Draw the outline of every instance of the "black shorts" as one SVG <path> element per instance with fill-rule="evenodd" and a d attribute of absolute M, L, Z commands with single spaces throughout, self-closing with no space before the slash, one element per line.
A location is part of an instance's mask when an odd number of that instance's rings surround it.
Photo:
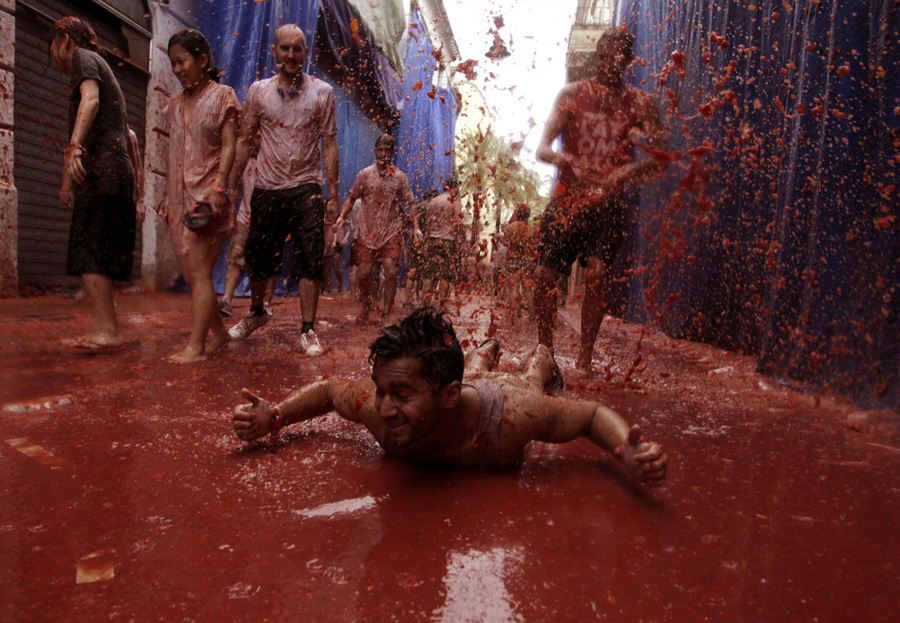
<path fill-rule="evenodd" d="M 84 274 L 101 274 L 115 280 L 128 280 L 131 275 L 134 257 L 136 224 L 136 209 L 130 189 L 127 195 L 76 195 L 73 208 L 67 255 L 67 274 L 77 276 Z"/>
<path fill-rule="evenodd" d="M 324 216 L 326 203 L 319 184 L 306 184 L 298 187 L 278 190 L 254 189 L 251 198 L 251 223 L 245 249 L 245 255 L 249 277 L 253 281 L 259 282 L 281 274 L 283 249 L 286 237 L 290 235 L 294 253 L 292 274 L 301 279 L 320 280 L 322 275 L 324 248 Z"/>
<path fill-rule="evenodd" d="M 597 257 L 607 265 L 611 264 L 623 242 L 626 226 L 626 207 L 623 197 L 613 197 L 599 203 L 567 208 L 553 199 L 548 206 L 541 220 L 538 242 L 539 264 L 562 273 L 568 272 L 570 266 L 580 257 Z"/>

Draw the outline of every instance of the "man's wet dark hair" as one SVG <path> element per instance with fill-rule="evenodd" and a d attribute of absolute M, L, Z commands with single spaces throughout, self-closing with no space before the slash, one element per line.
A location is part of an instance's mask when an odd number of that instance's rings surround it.
<path fill-rule="evenodd" d="M 395 150 L 395 141 L 394 137 L 387 133 L 383 133 L 378 136 L 375 142 L 376 147 L 383 144 L 390 148 L 391 150 Z"/>
<path fill-rule="evenodd" d="M 179 45 L 189 53 L 195 59 L 202 55 L 206 55 L 208 62 L 207 71 L 211 80 L 219 83 L 220 75 L 220 70 L 214 65 L 211 47 L 207 39 L 200 31 L 191 28 L 187 28 L 179 31 L 170 37 L 167 47 L 167 52 L 174 45 Z"/>
<path fill-rule="evenodd" d="M 421 363 L 421 375 L 436 391 L 455 381 L 462 381 L 464 366 L 464 356 L 452 324 L 448 318 L 446 312 L 441 312 L 429 305 L 416 310 L 400 322 L 385 328 L 371 346 L 369 360 L 373 367 L 380 362 L 387 362 L 408 357 L 419 359 Z"/>
<path fill-rule="evenodd" d="M 54 23 L 50 30 L 49 39 L 51 46 L 57 37 L 64 34 L 69 36 L 69 37 L 77 47 L 88 49 L 100 55 L 101 49 L 98 43 L 97 37 L 91 26 L 85 21 L 77 17 L 72 16 L 68 16 L 60 19 Z"/>
<path fill-rule="evenodd" d="M 626 62 L 630 62 L 634 57 L 634 48 L 635 36 L 623 26 L 607 30 L 598 38 L 597 45 L 597 49 L 608 42 L 612 42 L 624 54 Z"/>

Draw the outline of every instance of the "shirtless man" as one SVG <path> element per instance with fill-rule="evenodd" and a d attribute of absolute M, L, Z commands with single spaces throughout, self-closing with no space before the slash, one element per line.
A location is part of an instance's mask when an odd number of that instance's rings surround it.
<path fill-rule="evenodd" d="M 362 324 L 368 323 L 377 287 L 373 278 L 373 269 L 376 263 L 381 262 L 384 277 L 383 303 L 380 325 L 386 324 L 392 310 L 397 288 L 397 272 L 403 246 L 402 237 L 405 214 L 401 206 L 405 203 L 414 226 L 414 235 L 418 240 L 423 236 L 419 230 L 415 203 L 406 174 L 392 164 L 395 148 L 394 138 L 387 134 L 382 134 L 375 141 L 375 163 L 360 171 L 336 221 L 335 228 L 342 228 L 357 198 L 361 200 L 357 241 L 357 257 L 359 265 L 359 296 L 362 306 L 356 321 Z"/>
<path fill-rule="evenodd" d="M 619 415 L 601 404 L 556 398 L 545 393 L 558 378 L 558 370 L 547 347 L 538 346 L 521 376 L 491 372 L 499 354 L 499 343 L 489 340 L 465 361 L 452 324 L 435 308 L 419 308 L 403 321 L 384 329 L 370 347 L 371 379 L 354 381 L 329 379 L 296 390 L 281 403 L 271 405 L 245 388 L 240 393 L 249 402 L 235 408 L 232 425 L 238 437 L 247 442 L 277 432 L 283 427 L 336 411 L 342 418 L 364 425 L 389 456 L 411 461 L 462 468 L 506 469 L 518 467 L 530 442 L 565 443 L 583 436 L 616 456 L 631 476 L 651 487 L 664 485 L 667 459 L 659 444 L 642 440 L 640 426 L 629 427 Z"/>
<path fill-rule="evenodd" d="M 666 140 L 655 102 L 650 95 L 624 82 L 623 72 L 633 59 L 634 36 L 622 27 L 604 33 L 598 41 L 596 51 L 597 76 L 564 86 L 558 97 L 536 152 L 537 158 L 558 167 L 558 179 L 552 191 L 551 201 L 542 219 L 538 241 L 539 260 L 535 275 L 534 307 L 536 312 L 540 343 L 552 347 L 559 278 L 579 256 L 586 260 L 585 291 L 582 308 L 581 346 L 577 361 L 577 368 L 590 372 L 594 345 L 606 308 L 604 299 L 609 268 L 623 240 L 626 223 L 624 196 L 626 189 L 647 179 L 664 166 L 651 158 L 638 161 L 631 156 L 638 134 L 653 149 L 664 149 Z M 553 142 L 561 135 L 561 152 L 553 151 Z"/>
<path fill-rule="evenodd" d="M 319 356 L 325 353 L 314 330 L 323 268 L 325 199 L 323 195 L 322 168 L 328 183 L 328 201 L 336 211 L 338 199 L 339 159 L 333 89 L 326 83 L 302 71 L 309 52 L 304 34 L 298 26 L 288 23 L 275 31 L 272 49 L 279 69 L 275 76 L 255 82 L 249 88 L 244 107 L 242 134 L 237 146 L 235 162 L 229 177 L 229 186 L 236 190 L 258 135 L 259 150 L 249 229 L 245 250 L 246 263 L 251 283 L 251 304 L 249 314 L 228 331 L 233 340 L 243 340 L 270 320 L 263 304 L 268 280 L 280 274 L 284 242 L 289 234 L 294 248 L 295 273 L 300 277 L 299 290 L 302 320 L 298 351 L 309 356 Z"/>

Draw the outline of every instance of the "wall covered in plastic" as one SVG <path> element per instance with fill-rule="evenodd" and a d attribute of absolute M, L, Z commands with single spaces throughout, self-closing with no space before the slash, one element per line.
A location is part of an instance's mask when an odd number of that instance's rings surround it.
<path fill-rule="evenodd" d="M 433 81 L 436 64 L 433 47 L 422 25 L 420 13 L 415 10 L 410 27 L 410 36 L 406 59 L 406 73 L 404 77 L 405 105 L 395 137 L 397 144 L 396 165 L 409 175 L 411 189 L 416 198 L 421 198 L 425 191 L 432 189 L 442 192 L 442 180 L 447 179 L 454 174 L 454 159 L 453 155 L 457 106 L 455 97 L 449 89 L 433 86 Z"/>
<path fill-rule="evenodd" d="M 759 369 L 787 381 L 801 380 L 813 388 L 842 393 L 867 405 L 896 408 L 900 402 L 900 232 L 897 171 L 900 155 L 900 6 L 892 0 L 749 1 L 735 2 L 619 0 L 615 19 L 636 34 L 637 61 L 629 78 L 656 96 L 670 127 L 668 153 L 656 157 L 672 161 L 664 179 L 646 185 L 631 214 L 626 316 L 655 326 L 670 335 L 705 341 L 758 356 Z"/>

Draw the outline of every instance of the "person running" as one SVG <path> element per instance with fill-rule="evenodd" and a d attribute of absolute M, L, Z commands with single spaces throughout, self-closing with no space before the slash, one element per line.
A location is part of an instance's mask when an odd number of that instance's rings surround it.
<path fill-rule="evenodd" d="M 321 283 L 324 251 L 324 217 L 326 201 L 323 195 L 323 168 L 329 191 L 328 203 L 338 204 L 339 164 L 334 92 L 328 84 L 305 73 L 303 67 L 309 52 L 304 34 L 298 26 L 289 23 L 275 30 L 272 48 L 279 71 L 274 77 L 255 82 L 250 87 L 245 101 L 243 125 L 229 187 L 236 189 L 252 148 L 259 138 L 257 176 L 252 197 L 251 221 L 245 252 L 251 287 L 251 305 L 248 314 L 228 332 L 234 340 L 244 340 L 270 320 L 263 307 L 267 280 L 280 274 L 285 240 L 289 234 L 294 252 L 294 269 L 298 277 L 302 321 L 298 352 L 311 356 L 320 356 L 325 352 L 314 329 Z"/>
<path fill-rule="evenodd" d="M 356 200 L 362 200 L 357 238 L 357 250 L 359 266 L 359 291 L 361 310 L 356 320 L 361 324 L 369 323 L 377 286 L 372 276 L 375 263 L 381 262 L 383 274 L 383 302 L 380 325 L 386 324 L 392 311 L 397 288 L 398 261 L 402 254 L 402 236 L 405 214 L 402 205 L 406 206 L 414 226 L 414 237 L 418 239 L 422 237 L 417 221 L 415 203 L 406 174 L 392 164 L 395 148 L 394 138 L 387 134 L 382 134 L 375 140 L 375 162 L 358 173 L 350 192 L 344 203 L 335 227 L 342 227 Z"/>
<path fill-rule="evenodd" d="M 138 204 L 135 200 L 135 169 L 130 156 L 131 144 L 127 128 L 124 96 L 112 70 L 102 56 L 95 32 L 84 20 L 69 16 L 56 21 L 49 32 L 50 53 L 60 70 L 70 75 L 69 142 L 65 150 L 60 199 L 72 212 L 66 267 L 67 274 L 82 277 L 85 292 L 92 305 L 93 330 L 85 335 L 62 342 L 80 352 L 118 351 L 124 344 L 115 313 L 113 281 L 130 279 L 133 262 Z"/>
<path fill-rule="evenodd" d="M 193 29 L 182 29 L 169 38 L 168 51 L 172 70 L 183 88 L 171 96 L 165 112 L 169 135 L 168 170 L 166 181 L 166 220 L 176 257 L 191 293 L 192 311 L 192 329 L 187 348 L 169 358 L 175 363 L 201 362 L 230 340 L 219 313 L 212 275 L 225 240 L 234 230 L 234 210 L 225 187 L 234 160 L 237 131 L 241 107 L 232 88 L 218 83 L 219 71 L 214 65 L 209 43 L 202 33 Z M 211 222 L 200 228 L 191 227 L 191 215 L 203 205 L 211 207 Z"/>
<path fill-rule="evenodd" d="M 416 462 L 459 468 L 505 469 L 520 467 L 530 442 L 565 443 L 583 437 L 617 457 L 630 476 L 651 487 L 664 485 L 668 460 L 658 443 L 643 440 L 640 425 L 629 427 L 617 413 L 602 404 L 558 398 L 547 394 L 559 382 L 559 371 L 548 348 L 539 344 L 520 375 L 493 372 L 499 356 L 499 342 L 490 339 L 465 359 L 451 322 L 433 307 L 420 308 L 399 323 L 385 328 L 370 347 L 371 378 L 355 381 L 331 378 L 298 389 L 281 402 L 273 405 L 245 388 L 240 393 L 247 402 L 236 407 L 231 423 L 238 438 L 248 442 L 269 435 L 276 436 L 282 428 L 336 411 L 342 418 L 365 426 L 388 456 Z"/>
<path fill-rule="evenodd" d="M 577 360 L 578 369 L 590 371 L 594 345 L 606 308 L 604 299 L 610 265 L 623 241 L 626 224 L 625 190 L 651 176 L 663 166 L 654 159 L 634 160 L 632 153 L 635 143 L 633 133 L 640 132 L 651 148 L 664 149 L 666 140 L 656 103 L 650 95 L 624 82 L 623 73 L 633 59 L 634 36 L 622 27 L 604 32 L 598 41 L 595 52 L 597 76 L 566 85 L 559 94 L 536 151 L 537 159 L 558 167 L 558 177 L 551 194 L 551 201 L 541 220 L 538 242 L 539 261 L 535 273 L 534 307 L 537 317 L 539 343 L 552 347 L 559 278 L 580 255 L 586 262 L 585 293 L 582 305 L 581 345 Z M 561 135 L 561 152 L 554 151 L 553 144 Z"/>
<path fill-rule="evenodd" d="M 442 303 L 448 299 L 451 287 L 458 278 L 460 267 L 458 263 L 459 246 L 458 241 L 463 224 L 463 214 L 458 195 L 459 180 L 454 177 L 444 181 L 444 192 L 429 200 L 425 208 L 425 233 L 426 237 L 425 254 L 425 280 L 423 286 L 426 296 L 434 297 Z"/>

